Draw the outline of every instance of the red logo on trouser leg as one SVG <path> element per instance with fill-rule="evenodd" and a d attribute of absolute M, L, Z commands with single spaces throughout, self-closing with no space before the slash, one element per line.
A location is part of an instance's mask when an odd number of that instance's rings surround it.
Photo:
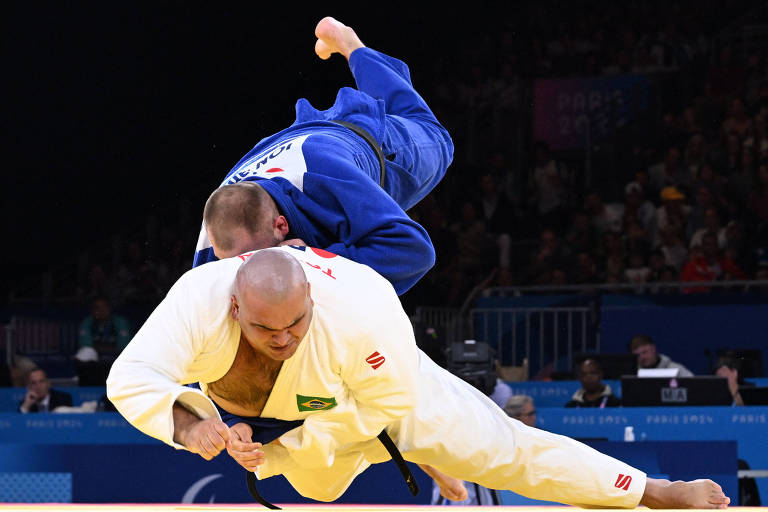
<path fill-rule="evenodd" d="M 366 358 L 366 362 L 371 365 L 371 367 L 375 370 L 381 366 L 385 361 L 385 357 L 377 352 L 375 352 Z"/>
<path fill-rule="evenodd" d="M 622 488 L 626 491 L 628 491 L 630 485 L 632 480 L 632 476 L 628 475 L 619 474 L 615 484 L 614 484 L 616 488 Z"/>

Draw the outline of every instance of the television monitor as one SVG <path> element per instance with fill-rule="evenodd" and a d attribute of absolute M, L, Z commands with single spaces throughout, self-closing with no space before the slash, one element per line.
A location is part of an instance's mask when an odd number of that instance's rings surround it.
<path fill-rule="evenodd" d="M 623 376 L 621 380 L 622 386 L 621 393 L 623 406 L 630 407 L 677 406 L 699 406 L 732 405 L 733 398 L 730 392 L 726 378 L 717 376 L 703 376 L 664 378 Z"/>
<path fill-rule="evenodd" d="M 739 392 L 745 405 L 768 405 L 768 386 L 739 386 Z"/>

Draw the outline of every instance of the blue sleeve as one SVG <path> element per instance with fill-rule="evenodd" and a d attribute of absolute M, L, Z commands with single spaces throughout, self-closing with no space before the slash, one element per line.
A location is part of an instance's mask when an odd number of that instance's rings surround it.
<path fill-rule="evenodd" d="M 368 265 L 384 277 L 392 284 L 398 295 L 405 294 L 435 263 L 435 252 L 427 233 L 418 224 L 393 220 L 376 226 L 362 238 L 354 242 L 343 241 L 329 246 L 326 250 L 354 261 Z"/>
<path fill-rule="evenodd" d="M 339 168 L 350 165 L 349 161 L 325 154 L 322 164 L 336 167 L 337 173 L 320 176 L 307 173 L 305 180 L 305 193 L 313 199 L 308 201 L 301 197 L 295 198 L 296 208 L 303 210 L 313 219 L 322 219 L 322 229 L 312 233 L 295 233 L 306 242 L 372 268 L 391 283 L 400 296 L 410 288 L 435 264 L 435 252 L 431 239 L 424 228 L 408 216 L 396 202 L 374 182 L 366 177 L 361 179 L 358 169 L 349 173 L 338 172 Z"/>

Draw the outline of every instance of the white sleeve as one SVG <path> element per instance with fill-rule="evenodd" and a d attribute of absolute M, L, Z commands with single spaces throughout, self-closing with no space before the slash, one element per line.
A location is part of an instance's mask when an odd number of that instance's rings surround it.
<path fill-rule="evenodd" d="M 212 402 L 199 390 L 181 385 L 190 382 L 189 368 L 203 348 L 205 333 L 200 318 L 205 318 L 204 312 L 195 311 L 196 304 L 204 305 L 187 274 L 177 282 L 112 365 L 107 381 L 107 395 L 122 415 L 134 426 L 144 433 L 179 449 L 184 447 L 173 442 L 173 431 L 172 406 L 177 400 L 201 418 L 218 417 L 218 413 Z"/>
<path fill-rule="evenodd" d="M 272 443 L 265 446 L 266 461 L 257 472 L 259 479 L 300 467 L 304 469 L 327 468 L 333 464 L 336 450 L 343 446 L 375 439 L 386 426 L 406 416 L 415 407 L 417 396 L 418 354 L 410 321 L 400 306 L 399 300 L 395 300 L 390 312 L 379 310 L 375 315 L 381 321 L 365 318 L 357 319 L 367 327 L 354 333 L 361 336 L 347 336 L 342 340 L 334 339 L 331 349 L 343 354 L 340 363 L 340 375 L 348 390 L 349 398 L 332 409 L 313 414 L 307 418 L 302 426 L 292 430 L 280 437 L 281 447 Z"/>

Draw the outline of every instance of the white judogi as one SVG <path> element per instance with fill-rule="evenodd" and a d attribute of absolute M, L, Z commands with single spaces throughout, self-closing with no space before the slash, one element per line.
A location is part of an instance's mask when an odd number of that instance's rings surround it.
<path fill-rule="evenodd" d="M 508 416 L 484 394 L 440 367 L 417 348 L 410 323 L 392 286 L 370 268 L 320 250 L 277 247 L 301 261 L 311 288 L 315 308 L 309 330 L 293 357 L 284 362 L 261 416 L 287 420 L 305 419 L 304 424 L 280 436 L 282 446 L 272 443 L 265 446 L 266 461 L 257 472 L 259 479 L 282 473 L 304 497 L 331 502 L 344 492 L 353 479 L 370 465 L 391 458 L 376 437 L 385 427 L 407 460 L 430 465 L 450 475 L 494 489 L 506 489 L 534 498 L 576 505 L 635 508 L 645 489 L 646 474 L 574 440 L 526 426 Z M 177 400 L 203 418 L 220 416 L 206 394 L 207 384 L 223 377 L 234 361 L 240 338 L 240 327 L 229 315 L 234 276 L 247 255 L 199 266 L 183 275 L 114 363 L 107 381 L 108 397 L 127 420 L 143 432 L 179 449 L 173 441 L 172 405 Z M 183 385 L 200 382 L 201 391 Z"/>

